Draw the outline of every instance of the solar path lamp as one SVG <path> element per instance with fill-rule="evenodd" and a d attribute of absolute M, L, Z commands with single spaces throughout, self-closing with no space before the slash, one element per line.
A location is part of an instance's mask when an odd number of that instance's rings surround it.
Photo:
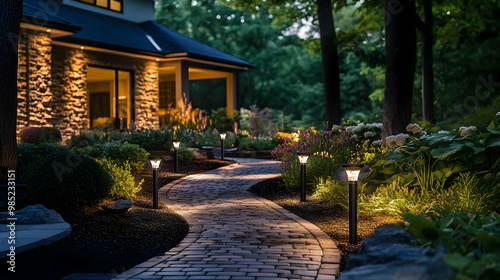
<path fill-rule="evenodd" d="M 361 170 L 364 166 L 364 164 L 342 164 L 343 168 L 347 174 L 349 183 L 349 243 L 353 244 L 357 243 L 357 183 L 359 174 Z"/>
<path fill-rule="evenodd" d="M 224 160 L 224 141 L 227 135 L 226 133 L 220 133 L 221 143 L 221 160 Z"/>
<path fill-rule="evenodd" d="M 301 194 L 300 201 L 302 202 L 306 202 L 306 167 L 307 161 L 309 157 L 309 154 L 305 153 L 299 153 L 297 154 L 298 156 L 300 165 L 301 175 Z"/>
<path fill-rule="evenodd" d="M 156 157 L 153 156 L 149 157 L 153 171 L 153 207 L 154 209 L 158 209 L 158 171 L 162 158 L 160 157 Z"/>
<path fill-rule="evenodd" d="M 178 156 L 178 152 L 180 145 L 181 141 L 177 140 L 172 140 L 172 142 L 174 150 L 174 173 L 179 173 L 178 170 L 179 165 Z"/>

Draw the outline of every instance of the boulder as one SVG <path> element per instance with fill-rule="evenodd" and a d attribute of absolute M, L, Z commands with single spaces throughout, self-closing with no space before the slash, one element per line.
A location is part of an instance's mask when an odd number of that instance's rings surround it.
<path fill-rule="evenodd" d="M 15 212 L 16 224 L 40 224 L 61 223 L 65 222 L 63 218 L 53 209 L 48 209 L 44 206 L 40 204 L 28 206 Z M 0 223 L 8 223 L 7 218 L 10 217 L 8 212 L 0 213 Z"/>
<path fill-rule="evenodd" d="M 121 213 L 129 211 L 129 210 L 133 205 L 133 204 L 132 200 L 120 200 L 115 203 L 111 204 L 107 204 L 102 206 L 103 210 L 112 212 Z"/>
<path fill-rule="evenodd" d="M 380 227 L 375 230 L 375 235 L 367 237 L 362 241 L 362 245 L 354 250 L 346 264 L 345 270 L 338 279 L 341 280 L 352 280 L 356 279 L 371 280 L 384 280 L 388 279 L 409 280 L 440 280 L 451 279 L 454 275 L 452 270 L 444 263 L 443 258 L 446 253 L 445 247 L 440 246 L 435 249 L 428 249 L 412 246 L 416 243 L 416 239 L 412 235 L 405 231 L 405 227 L 396 225 L 389 225 Z"/>

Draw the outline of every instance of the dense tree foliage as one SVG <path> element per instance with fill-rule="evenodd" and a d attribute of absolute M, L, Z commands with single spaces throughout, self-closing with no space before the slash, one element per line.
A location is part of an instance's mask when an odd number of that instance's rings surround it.
<path fill-rule="evenodd" d="M 257 1 L 250 1 L 182 0 L 159 0 L 157 4 L 157 20 L 168 27 L 214 47 L 235 55 L 255 64 L 256 68 L 241 74 L 238 105 L 246 107 L 253 105 L 278 109 L 307 125 L 323 121 L 324 109 L 323 75 L 316 1 L 266 1 L 266 5 L 256 5 Z M 497 47 L 500 43 L 500 0 L 451 0 L 416 0 L 415 4 L 416 64 L 403 66 L 414 69 L 414 83 L 412 92 L 408 92 L 412 98 L 411 114 L 414 120 L 423 119 L 422 93 L 426 78 L 425 70 L 430 68 L 423 57 L 430 53 L 432 74 L 430 88 L 434 90 L 434 96 L 430 98 L 435 108 L 435 120 L 442 125 L 458 125 L 462 119 L 482 106 L 488 105 L 500 91 L 500 51 Z M 343 120 L 381 121 L 385 85 L 386 63 L 385 49 L 387 40 L 384 0 L 367 0 L 362 1 L 334 1 L 332 6 L 337 38 L 340 86 Z M 429 26 L 433 26 L 431 37 L 424 38 Z M 427 14 L 431 3 L 432 18 Z M 226 6 L 227 2 L 242 9 Z M 402 1 L 388 1 L 394 4 Z M 421 24 L 426 24 L 426 32 Z M 429 51 L 429 41 L 432 47 Z"/>

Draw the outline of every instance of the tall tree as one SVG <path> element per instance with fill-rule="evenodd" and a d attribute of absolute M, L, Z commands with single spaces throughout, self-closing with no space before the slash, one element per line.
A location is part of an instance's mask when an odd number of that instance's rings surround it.
<path fill-rule="evenodd" d="M 422 98 L 422 116 L 424 121 L 435 122 L 434 103 L 434 86 L 433 55 L 433 48 L 434 44 L 433 39 L 433 32 L 434 18 L 432 10 L 432 0 L 423 0 L 423 6 L 425 21 L 423 21 L 418 17 L 416 17 L 417 23 L 416 27 L 420 30 L 421 36 L 421 52 Z"/>
<path fill-rule="evenodd" d="M 339 124 L 341 119 L 339 66 L 337 50 L 337 42 L 333 17 L 332 8 L 339 9 L 347 4 L 347 0 L 337 0 L 332 7 L 332 0 L 290 0 L 285 1 L 281 0 L 260 0 L 236 1 L 226 0 L 228 4 L 233 6 L 255 10 L 263 10 L 270 11 L 273 16 L 277 17 L 277 21 L 291 24 L 295 23 L 301 25 L 304 20 L 310 20 L 319 27 L 319 31 L 321 38 L 321 46 L 323 62 L 323 66 L 325 105 L 325 120 L 330 128 L 334 124 Z"/>
<path fill-rule="evenodd" d="M 7 180 L 7 170 L 17 168 L 16 122 L 17 116 L 17 69 L 18 61 L 17 50 L 23 3 L 18 0 L 4 0 L 0 6 L 0 26 L 3 26 L 0 30 L 0 54 L 0 94 L 1 98 L 0 107 L 0 184 L 6 184 Z"/>
<path fill-rule="evenodd" d="M 384 99 L 383 130 L 383 140 L 387 136 L 405 132 L 407 124 L 409 124 L 411 119 L 413 90 L 416 58 L 416 37 L 415 4 L 414 0 L 403 0 L 399 1 L 389 0 L 385 0 L 385 5 L 386 13 L 385 17 L 386 27 L 386 75 Z"/>

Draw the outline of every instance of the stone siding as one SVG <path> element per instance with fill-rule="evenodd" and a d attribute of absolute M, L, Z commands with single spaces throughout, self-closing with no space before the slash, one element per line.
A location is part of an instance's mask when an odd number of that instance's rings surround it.
<path fill-rule="evenodd" d="M 54 102 L 53 115 L 53 125 L 58 128 L 62 135 L 63 141 L 69 140 L 72 134 L 76 134 L 82 129 L 87 128 L 87 66 L 84 51 L 77 49 L 54 46 L 52 70 L 53 82 L 52 90 Z"/>
<path fill-rule="evenodd" d="M 41 32 L 25 31 L 20 34 L 18 52 L 19 50 L 18 61 L 18 111 L 17 128 L 18 132 L 23 128 L 29 126 L 34 127 L 47 126 L 51 126 L 52 112 L 52 96 L 51 87 L 52 83 L 51 70 L 52 50 L 50 34 L 46 32 Z"/>
<path fill-rule="evenodd" d="M 21 35 L 19 42 L 18 69 L 18 118 L 17 122 L 18 132 L 23 128 L 29 126 L 55 126 L 61 133 L 64 142 L 69 140 L 71 136 L 88 127 L 88 117 L 87 71 L 88 65 L 120 70 L 130 71 L 133 84 L 131 85 L 132 117 L 138 128 L 159 128 L 159 75 L 158 62 L 84 50 L 53 45 L 49 33 L 28 31 Z"/>

